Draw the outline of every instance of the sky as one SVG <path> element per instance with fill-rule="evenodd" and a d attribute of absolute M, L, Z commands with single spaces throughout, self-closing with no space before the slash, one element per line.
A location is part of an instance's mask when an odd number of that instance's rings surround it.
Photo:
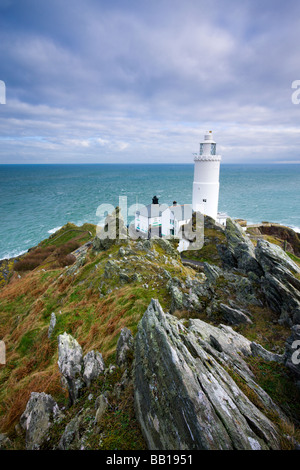
<path fill-rule="evenodd" d="M 41 0 L 0 0 L 0 78 L 6 86 L 6 104 L 0 104 L 0 163 L 193 163 L 193 153 L 197 152 L 204 133 L 212 129 L 223 163 L 300 163 L 300 104 L 292 101 L 292 83 L 300 78 L 300 0 Z"/>

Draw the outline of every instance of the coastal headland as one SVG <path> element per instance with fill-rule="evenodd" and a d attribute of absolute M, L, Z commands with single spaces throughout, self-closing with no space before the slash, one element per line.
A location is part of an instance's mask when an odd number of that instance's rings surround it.
<path fill-rule="evenodd" d="M 178 253 L 176 239 L 141 239 L 121 238 L 127 229 L 117 210 L 108 219 L 116 221 L 117 237 L 113 240 L 96 236 L 96 226 L 89 224 L 79 227 L 68 224 L 17 259 L 0 261 L 0 339 L 5 346 L 5 362 L 0 367 L 0 449 L 47 449 L 153 450 L 298 449 L 300 439 L 300 363 L 297 345 L 300 340 L 300 236 L 289 228 L 265 222 L 249 228 L 229 218 L 224 228 L 209 217 L 204 217 L 204 244 L 201 249 Z"/>

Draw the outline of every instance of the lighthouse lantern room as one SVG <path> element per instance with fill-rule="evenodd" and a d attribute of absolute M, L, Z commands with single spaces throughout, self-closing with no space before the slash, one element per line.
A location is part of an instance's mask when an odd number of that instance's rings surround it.
<path fill-rule="evenodd" d="M 199 155 L 195 153 L 194 162 L 194 172 L 193 195 L 193 200 L 192 205 L 194 211 L 198 211 L 217 220 L 218 210 L 219 188 L 219 176 L 221 156 L 216 154 L 216 142 L 213 140 L 212 131 L 208 131 L 204 137 L 204 142 L 200 143 L 200 150 Z"/>

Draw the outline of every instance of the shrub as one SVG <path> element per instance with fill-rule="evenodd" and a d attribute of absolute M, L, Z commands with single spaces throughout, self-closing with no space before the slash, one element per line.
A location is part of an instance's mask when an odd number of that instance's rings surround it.
<path fill-rule="evenodd" d="M 59 267 L 63 267 L 72 265 L 76 260 L 76 258 L 75 256 L 71 254 L 66 254 L 68 255 L 63 255 L 59 256 L 57 260 L 57 264 Z"/>

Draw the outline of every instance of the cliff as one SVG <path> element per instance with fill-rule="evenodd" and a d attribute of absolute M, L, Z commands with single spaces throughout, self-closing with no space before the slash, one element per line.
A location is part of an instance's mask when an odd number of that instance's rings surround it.
<path fill-rule="evenodd" d="M 0 291 L 0 337 L 6 344 L 7 361 L 0 369 L 0 447 L 18 449 L 292 449 L 298 447 L 300 415 L 299 367 L 293 360 L 293 344 L 299 337 L 300 311 L 300 269 L 297 256 L 290 256 L 279 247 L 264 239 L 251 241 L 238 224 L 228 219 L 226 229 L 205 218 L 205 243 L 201 251 L 178 254 L 176 240 L 102 240 L 95 236 L 95 227 L 66 226 L 23 257 L 21 264 L 15 263 L 11 277 Z M 108 220 L 118 219 L 118 235 L 127 232 L 116 210 Z"/>

